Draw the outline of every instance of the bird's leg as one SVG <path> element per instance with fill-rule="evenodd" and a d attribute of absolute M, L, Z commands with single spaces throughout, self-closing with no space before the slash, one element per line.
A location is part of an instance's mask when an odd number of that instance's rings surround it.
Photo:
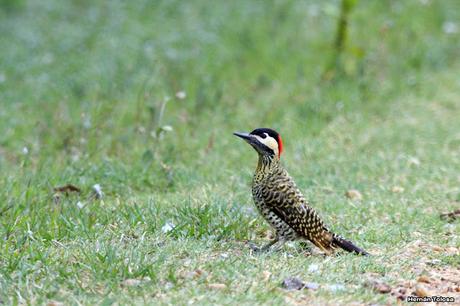
<path fill-rule="evenodd" d="M 276 245 L 279 241 L 278 237 L 269 242 L 265 245 L 260 248 L 260 251 L 263 252 L 270 250 L 272 247 L 272 246 Z"/>
<path fill-rule="evenodd" d="M 251 243 L 249 245 L 251 249 L 255 252 L 265 252 L 270 250 L 272 251 L 276 251 L 280 249 L 284 244 L 286 241 L 287 240 L 277 237 L 265 245 L 261 247 L 258 247 Z"/>
<path fill-rule="evenodd" d="M 281 249 L 287 240 L 284 238 L 278 238 L 278 239 L 275 243 L 268 247 L 273 251 L 277 251 Z"/>
<path fill-rule="evenodd" d="M 274 239 L 265 245 L 261 247 L 256 246 L 255 244 L 250 242 L 249 245 L 250 248 L 255 252 L 264 252 L 270 249 L 270 247 L 278 242 L 278 238 L 276 238 Z"/>

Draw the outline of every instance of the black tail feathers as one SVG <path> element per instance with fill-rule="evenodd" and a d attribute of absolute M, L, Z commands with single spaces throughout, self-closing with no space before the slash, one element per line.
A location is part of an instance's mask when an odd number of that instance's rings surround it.
<path fill-rule="evenodd" d="M 365 256 L 369 256 L 370 255 L 369 253 L 353 244 L 352 242 L 341 237 L 337 235 L 334 235 L 332 243 L 337 246 L 349 252 L 352 252 L 361 255 Z"/>

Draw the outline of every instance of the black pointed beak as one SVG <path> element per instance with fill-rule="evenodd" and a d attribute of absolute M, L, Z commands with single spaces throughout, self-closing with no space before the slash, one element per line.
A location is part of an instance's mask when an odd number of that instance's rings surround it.
<path fill-rule="evenodd" d="M 245 140 L 250 140 L 252 138 L 250 134 L 249 133 L 239 132 L 235 132 L 233 133 L 236 137 L 237 136 Z"/>

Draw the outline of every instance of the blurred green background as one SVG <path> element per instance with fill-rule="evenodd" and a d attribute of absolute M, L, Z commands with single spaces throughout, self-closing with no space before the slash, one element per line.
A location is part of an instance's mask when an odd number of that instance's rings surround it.
<path fill-rule="evenodd" d="M 457 64 L 459 49 L 458 21 L 460 8 L 458 1 L 363 1 L 354 7 L 349 18 L 348 36 L 340 60 L 343 71 L 328 79 L 336 58 L 334 45 L 340 11 L 339 1 L 132 1 L 128 3 L 121 1 L 3 1 L 1 15 L 1 135 L 0 142 L 2 150 L 0 166 L 4 173 L 17 165 L 23 157 L 22 151 L 25 146 L 35 167 L 55 170 L 50 178 L 68 175 L 61 167 L 101 167 L 100 160 L 115 172 L 111 179 L 122 180 L 117 171 L 134 172 L 152 170 L 142 178 L 149 182 L 121 182 L 120 188 L 163 187 L 161 176 L 152 176 L 162 162 L 174 168 L 176 181 L 192 181 L 201 174 L 236 160 L 243 151 L 231 149 L 240 144 L 230 137 L 233 130 L 249 130 L 263 125 L 279 129 L 288 143 L 315 136 L 338 115 L 356 111 L 385 112 L 396 96 L 402 93 L 420 91 L 419 78 Z M 151 136 L 163 125 L 170 125 L 175 131 L 157 139 Z M 225 177 L 220 169 L 206 178 Z M 183 100 L 175 98 L 181 90 L 187 95 Z M 211 155 L 220 157 L 208 168 Z M 167 104 L 160 121 L 160 111 L 165 100 Z"/>
<path fill-rule="evenodd" d="M 423 209 L 454 207 L 459 199 L 460 108 L 459 104 L 460 0 L 280 1 L 56 1 L 0 0 L 0 217 L 2 290 L 6 294 L 20 291 L 27 302 L 46 293 L 48 297 L 66 296 L 46 286 L 37 290 L 26 281 L 38 256 L 51 270 L 70 264 L 69 258 L 79 258 L 78 248 L 65 256 L 54 252 L 53 240 L 88 247 L 102 239 L 108 225 L 117 223 L 116 235 L 133 231 L 154 240 L 163 237 L 160 228 L 169 220 L 181 225 L 172 237 L 185 239 L 192 250 L 204 236 L 218 244 L 221 238 L 242 240 L 255 238 L 254 232 L 268 229 L 253 210 L 248 184 L 257 158 L 251 148 L 232 136 L 233 131 L 249 131 L 257 127 L 270 127 L 279 131 L 285 142 L 284 164 L 329 222 L 346 231 L 358 230 L 369 249 L 395 245 L 393 233 L 399 233 L 398 243 L 411 240 L 411 232 L 422 229 L 396 223 L 392 216 L 398 210 L 410 220 L 418 220 L 423 212 L 426 232 L 440 235 L 442 226 Z M 112 263 L 121 269 L 105 275 L 106 267 L 94 262 L 90 279 L 105 288 L 118 288 L 119 280 L 146 274 L 160 285 L 163 275 L 147 261 L 143 270 L 124 270 L 122 257 L 114 256 Z M 71 183 L 82 189 L 82 194 L 53 202 L 53 188 Z M 342 195 L 349 187 L 362 190 L 367 204 L 349 207 Z M 65 270 L 57 281 L 79 300 L 85 302 L 86 291 L 74 291 Z M 397 184 L 411 191 L 401 199 L 385 193 Z M 93 184 L 100 184 L 104 193 L 103 201 L 95 203 L 90 196 Z M 51 285 L 54 279 L 44 272 L 42 281 Z M 390 226 L 381 219 L 390 215 Z M 87 268 L 76 266 L 74 274 Z M 151 249 L 151 241 L 143 246 Z"/>

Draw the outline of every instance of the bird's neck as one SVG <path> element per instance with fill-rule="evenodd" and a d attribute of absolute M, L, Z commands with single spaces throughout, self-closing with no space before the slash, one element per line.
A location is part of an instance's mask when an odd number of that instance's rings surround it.
<path fill-rule="evenodd" d="M 278 156 L 272 155 L 259 155 L 258 166 L 257 164 L 256 173 L 263 176 L 270 173 L 275 169 L 279 167 L 280 167 L 280 160 Z"/>

